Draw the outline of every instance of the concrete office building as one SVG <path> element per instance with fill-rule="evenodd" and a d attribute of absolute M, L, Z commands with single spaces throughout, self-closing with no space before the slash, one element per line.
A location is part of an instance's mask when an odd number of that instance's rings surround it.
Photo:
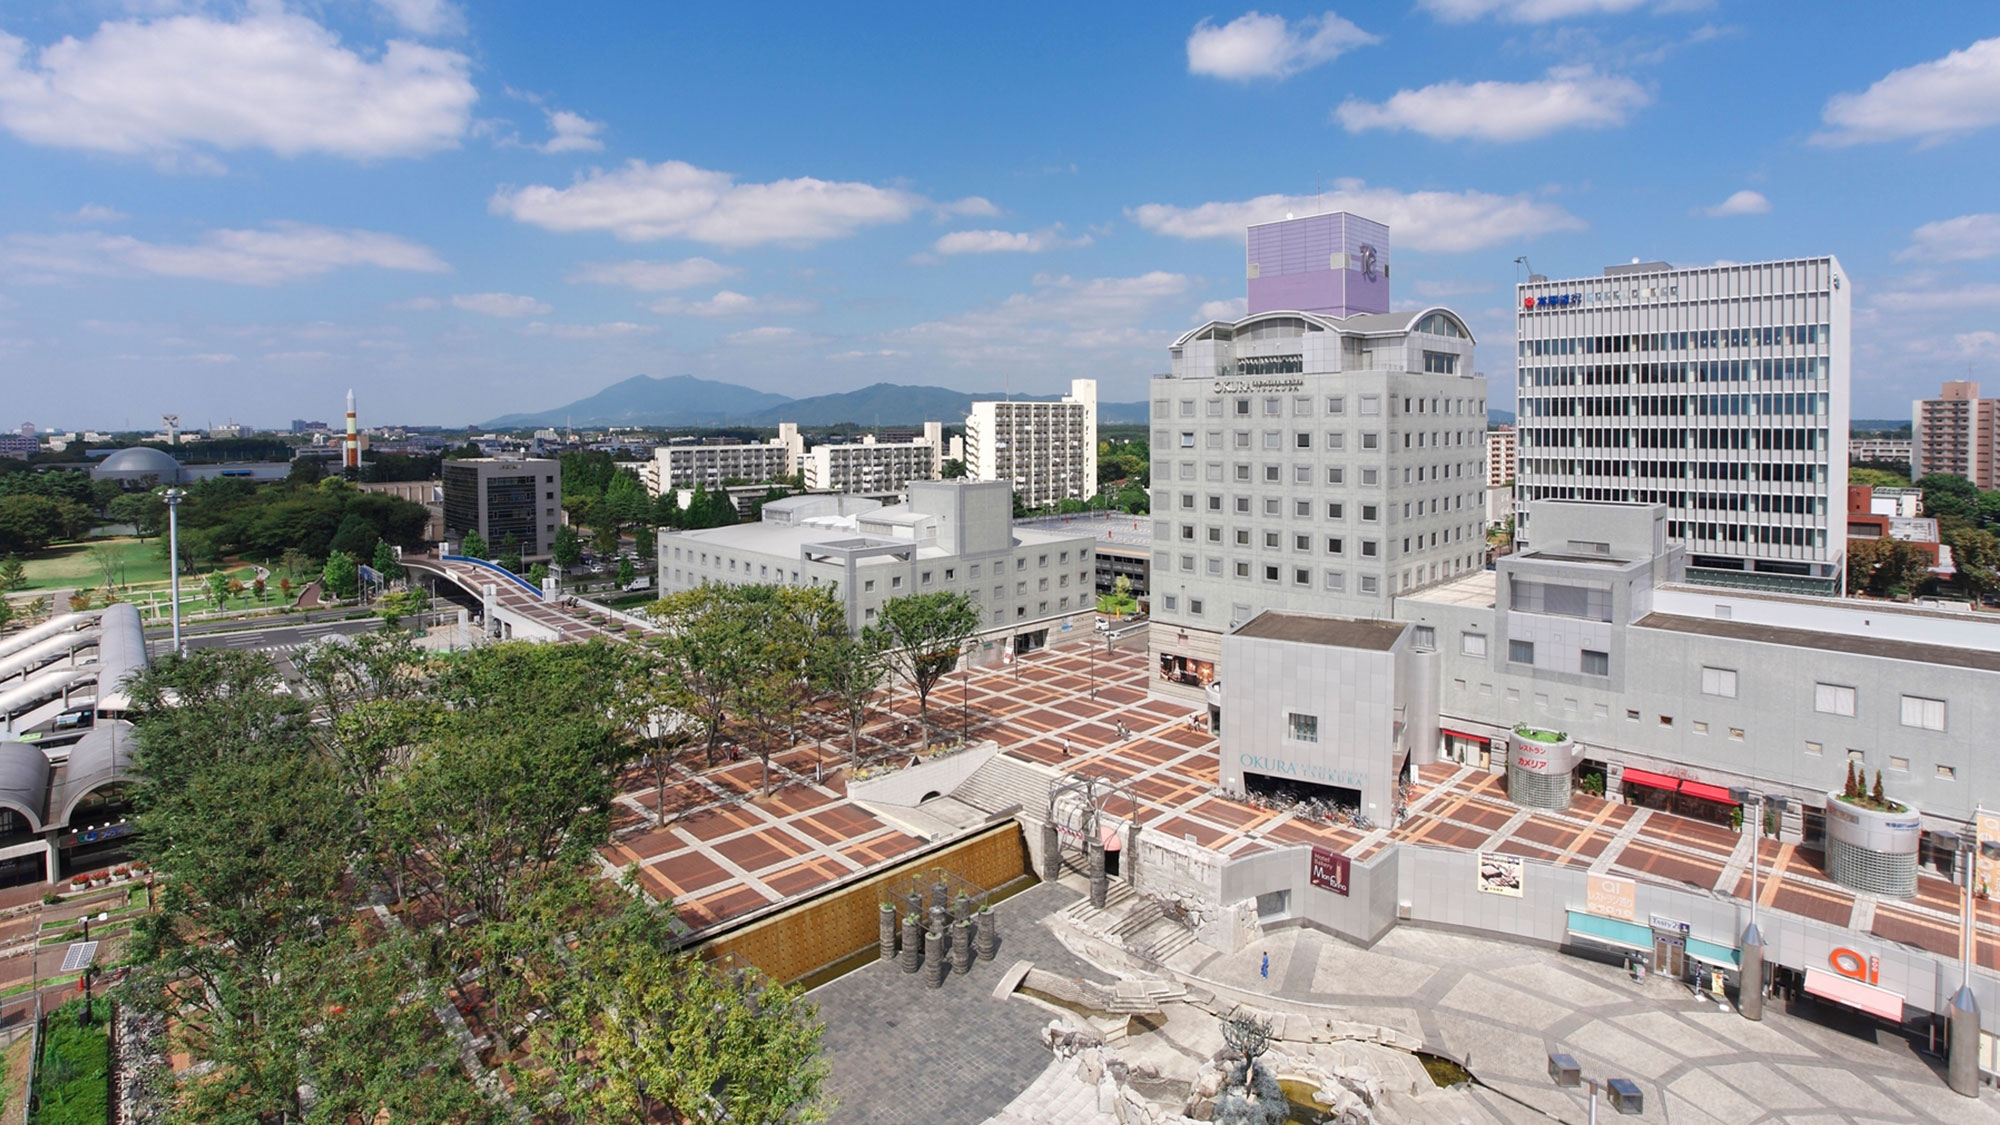
<path fill-rule="evenodd" d="M 668 489 L 690 489 L 697 486 L 713 491 L 725 481 L 759 483 L 797 475 L 805 446 L 794 423 L 780 423 L 778 436 L 764 443 L 716 445 L 672 444 L 655 447 L 651 473 L 641 472 L 641 479 L 655 497 Z"/>
<path fill-rule="evenodd" d="M 1097 492 L 1097 385 L 1095 379 L 1074 379 L 1069 393 L 1056 402 L 982 401 L 973 402 L 966 420 L 964 444 L 968 473 L 975 480 L 1004 480 L 1012 484 L 1017 502 L 1032 509 L 1068 499 L 1086 499 Z"/>
<path fill-rule="evenodd" d="M 1849 449 L 1849 463 L 1856 464 L 1867 462 L 1892 462 L 1903 465 L 1910 465 L 1913 459 L 1914 447 L 1913 439 L 1895 438 L 1850 438 Z"/>
<path fill-rule="evenodd" d="M 491 551 L 497 551 L 510 534 L 518 544 L 524 562 L 548 559 L 555 534 L 564 517 L 560 508 L 561 472 L 559 460 L 550 459 L 467 458 L 443 461 L 440 486 L 444 535 L 449 550 L 457 550 L 467 533 L 476 529 Z"/>
<path fill-rule="evenodd" d="M 1825 595 L 1840 593 L 1846 540 L 1841 531 L 1848 463 L 1850 287 L 1837 259 L 1824 257 L 1685 269 L 1658 262 L 1611 266 L 1598 276 L 1551 281 L 1538 276 L 1517 287 L 1518 381 L 1517 543 L 1537 546 L 1536 530 L 1519 510 L 1541 499 L 1663 504 L 1670 510 L 1668 536 L 1687 545 L 1689 581 Z"/>
<path fill-rule="evenodd" d="M 1566 796 L 1571 767 L 1602 773 L 1611 796 L 1728 823 L 1735 808 L 1727 787 L 1744 785 L 1791 798 L 1780 827 L 1786 838 L 1811 844 L 1842 835 L 1828 793 L 1839 794 L 1851 763 L 1914 812 L 1884 824 L 1898 839 L 1885 853 L 1835 873 L 1857 888 L 1898 895 L 1914 885 L 1919 830 L 1965 827 L 1979 806 L 2000 803 L 2000 776 L 1983 753 L 1979 735 L 2000 720 L 2000 622 L 1894 604 L 1769 594 L 1686 584 L 1686 550 L 1667 533 L 1673 514 L 1662 505 L 1536 501 L 1529 513 L 1540 529 L 1539 543 L 1481 572 L 1398 599 L 1395 638 L 1356 629 L 1376 623 L 1315 623 L 1275 635 L 1269 624 L 1240 627 L 1224 643 L 1229 662 L 1257 673 L 1225 677 L 1222 689 L 1224 778 L 1310 780 L 1340 788 L 1379 821 L 1381 796 L 1411 761 L 1447 760 L 1510 773 L 1510 789 L 1523 804 L 1544 800 L 1551 775 Z M 1521 765 L 1519 728 L 1558 735 Z M 1301 640 L 1322 649 L 1308 661 L 1294 651 Z M 1313 730 L 1347 732 L 1315 741 Z"/>
<path fill-rule="evenodd" d="M 868 493 L 902 491 L 912 481 L 938 479 L 942 473 L 945 450 L 942 422 L 926 422 L 921 436 L 906 442 L 878 442 L 874 435 L 867 435 L 859 443 L 818 445 L 806 452 L 802 463 L 805 487 L 812 490 Z"/>
<path fill-rule="evenodd" d="M 1969 381 L 1944 382 L 1938 397 L 1912 401 L 1912 431 L 1908 459 L 1913 480 L 1930 473 L 1947 473 L 1962 476 L 1981 489 L 2000 488 L 2000 427 L 2000 400 L 1979 398 L 1980 384 Z"/>
<path fill-rule="evenodd" d="M 851 630 L 876 624 L 882 605 L 892 598 L 945 591 L 964 593 L 981 612 L 987 645 L 976 662 L 996 661 L 1003 651 L 1028 652 L 1046 645 L 1050 629 L 1074 628 L 1093 607 L 1094 536 L 1014 527 L 1010 487 L 1003 482 L 919 481 L 910 483 L 908 503 L 894 506 L 848 494 L 812 494 L 766 503 L 759 523 L 659 534 L 658 569 L 663 593 L 673 593 L 707 583 L 830 584 L 845 604 Z"/>
<path fill-rule="evenodd" d="M 1388 618 L 1396 596 L 1483 566 L 1483 466 L 1486 400 L 1484 379 L 1473 372 L 1474 338 L 1459 317 L 1444 308 L 1388 313 L 1388 230 L 1356 216 L 1334 214 L 1251 228 L 1249 314 L 1238 322 L 1213 321 L 1180 337 L 1171 347 L 1172 373 L 1151 380 L 1153 558 L 1150 578 L 1157 693 L 1207 703 L 1224 632 L 1266 610 L 1368 618 Z M 1268 305 L 1270 301 L 1299 302 L 1311 309 Z"/>

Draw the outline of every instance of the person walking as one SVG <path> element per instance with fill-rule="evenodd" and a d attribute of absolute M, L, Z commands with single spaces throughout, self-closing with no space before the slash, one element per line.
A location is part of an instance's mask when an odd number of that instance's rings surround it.
<path fill-rule="evenodd" d="M 1261 977 L 1267 980 L 1269 976 L 1269 969 L 1270 961 L 1268 952 L 1263 952 L 1260 970 Z"/>

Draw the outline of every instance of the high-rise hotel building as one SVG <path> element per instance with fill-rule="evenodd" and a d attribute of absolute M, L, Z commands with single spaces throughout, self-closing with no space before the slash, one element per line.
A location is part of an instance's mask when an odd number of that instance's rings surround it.
<path fill-rule="evenodd" d="M 1835 596 L 1842 588 L 1849 409 L 1849 285 L 1837 260 L 1831 256 L 1683 269 L 1659 262 L 1612 266 L 1595 276 L 1553 281 L 1537 276 L 1517 288 L 1518 392 L 1517 544 L 1539 548 L 1528 514 L 1530 501 L 1549 499 L 1662 504 L 1669 509 L 1668 537 L 1686 544 L 1689 581 Z"/>
<path fill-rule="evenodd" d="M 1171 373 L 1151 380 L 1152 538 L 1150 643 L 1159 694 L 1201 701 L 1216 677 L 1223 633 L 1266 609 L 1368 618 L 1389 618 L 1396 596 L 1483 566 L 1485 382 L 1473 369 L 1474 338 L 1458 316 L 1442 307 L 1390 313 L 1388 229 L 1358 216 L 1336 213 L 1251 227 L 1249 234 L 1249 303 L 1244 319 L 1206 323 L 1173 342 Z"/>

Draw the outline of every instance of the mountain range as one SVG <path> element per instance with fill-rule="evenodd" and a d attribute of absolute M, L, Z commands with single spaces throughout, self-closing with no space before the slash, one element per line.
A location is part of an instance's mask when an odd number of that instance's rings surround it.
<path fill-rule="evenodd" d="M 879 383 L 853 391 L 798 398 L 746 388 L 687 375 L 660 378 L 640 374 L 575 402 L 541 411 L 503 415 L 481 424 L 494 430 L 552 426 L 607 426 L 694 427 L 729 425 L 771 426 L 783 421 L 814 427 L 840 424 L 909 426 L 932 420 L 961 425 L 972 401 L 1007 398 L 1005 394 L 961 392 L 938 387 Z M 1099 403 L 1099 421 L 1105 424 L 1146 423 L 1146 403 Z M 1023 401 L 1050 401 L 1060 396 L 1012 396 Z"/>

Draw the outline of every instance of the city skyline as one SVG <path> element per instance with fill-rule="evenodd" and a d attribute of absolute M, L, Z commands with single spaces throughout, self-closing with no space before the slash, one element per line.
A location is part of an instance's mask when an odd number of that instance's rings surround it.
<path fill-rule="evenodd" d="M 1472 327 L 1494 407 L 1513 407 L 1515 258 L 1560 279 L 1639 257 L 1683 266 L 1836 253 L 1855 281 L 1853 416 L 1897 417 L 1947 379 L 1999 379 L 2000 219 L 1986 195 L 1992 163 L 1978 142 L 2000 122 L 2000 15 L 1966 4 L 1955 19 L 1882 22 L 1857 4 L 1823 5 L 1812 21 L 1752 5 L 1593 0 L 1426 0 L 1390 7 L 1020 12 L 999 17 L 914 10 L 857 25 L 831 12 L 584 10 L 554 20 L 422 0 L 302 6 L 106 2 L 0 13 L 0 348 L 13 408 L 0 425 L 145 426 L 159 413 L 269 427 L 327 414 L 351 384 L 369 419 L 445 424 L 555 406 L 636 374 L 696 376 L 799 397 L 885 381 L 1042 396 L 1094 377 L 1104 401 L 1139 401 L 1174 337 L 1205 318 L 1241 315 L 1246 224 L 1345 208 L 1396 229 L 1396 308 L 1447 304 Z"/>

